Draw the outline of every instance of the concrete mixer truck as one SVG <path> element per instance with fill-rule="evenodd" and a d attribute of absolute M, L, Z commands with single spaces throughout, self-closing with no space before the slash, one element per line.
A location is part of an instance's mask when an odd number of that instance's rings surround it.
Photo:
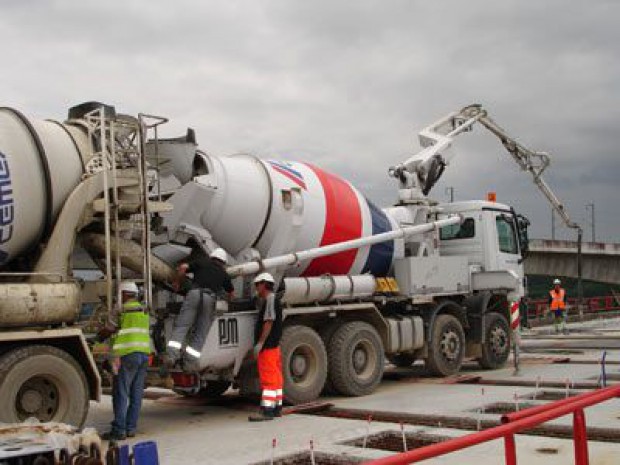
<path fill-rule="evenodd" d="M 444 377 L 458 372 L 465 356 L 477 359 L 482 367 L 494 368 L 506 363 L 510 347 L 509 303 L 524 294 L 522 260 L 527 248 L 527 220 L 506 205 L 485 200 L 440 204 L 427 197 L 450 160 L 448 150 L 454 138 L 479 122 L 493 131 L 561 213 L 564 209 L 541 179 L 547 155 L 528 151 L 508 137 L 476 104 L 449 115 L 419 133 L 423 150 L 388 171 L 398 184 L 398 200 L 395 206 L 380 210 L 347 181 L 312 164 L 260 159 L 251 155 L 215 156 L 199 150 L 193 130 L 176 139 L 160 139 L 157 130 L 166 119 L 142 114 L 135 118 L 118 114 L 113 107 L 93 102 L 72 107 L 66 122 L 30 120 L 14 109 L 0 109 L 0 421 L 20 421 L 29 417 L 83 424 L 89 401 L 100 397 L 100 377 L 79 317 L 81 303 L 89 293 L 100 303 L 87 322 L 106 317 L 118 296 L 118 283 L 129 278 L 143 282 L 144 298 L 152 313 L 152 337 L 155 356 L 164 351 L 183 298 L 171 285 L 177 263 L 222 247 L 229 253 L 237 298 L 234 302 L 218 301 L 217 316 L 197 359 L 171 368 L 175 391 L 187 395 L 220 395 L 232 385 L 248 394 L 258 391 L 253 365 L 246 360 L 256 316 L 250 279 L 257 273 L 268 269 L 280 282 L 286 317 L 282 343 L 286 399 L 293 404 L 312 401 L 325 391 L 357 396 L 371 393 L 381 380 L 386 360 L 403 367 L 423 359 L 430 373 Z M 101 275 L 94 281 L 76 280 L 82 257 Z"/>

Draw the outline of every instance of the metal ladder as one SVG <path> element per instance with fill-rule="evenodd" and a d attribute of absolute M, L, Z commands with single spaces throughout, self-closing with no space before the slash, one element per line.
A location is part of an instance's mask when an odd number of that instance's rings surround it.
<path fill-rule="evenodd" d="M 149 167 L 146 161 L 145 148 L 148 130 L 153 130 L 157 142 L 157 127 L 168 121 L 164 118 L 141 114 L 136 118 L 106 113 L 106 107 L 102 107 L 85 115 L 90 142 L 91 160 L 86 170 L 104 171 L 103 222 L 105 241 L 105 267 L 106 297 L 109 308 L 115 298 L 120 302 L 120 284 L 124 277 L 122 272 L 121 257 L 128 253 L 142 256 L 142 269 L 135 281 L 143 283 L 144 301 L 149 308 L 152 302 L 152 281 L 150 256 L 151 242 L 151 214 L 149 206 Z M 124 252 L 122 245 L 127 239 L 139 244 L 139 251 Z"/>

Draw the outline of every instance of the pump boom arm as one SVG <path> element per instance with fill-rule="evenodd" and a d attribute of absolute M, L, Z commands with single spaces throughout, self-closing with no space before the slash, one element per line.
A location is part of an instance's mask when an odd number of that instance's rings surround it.
<path fill-rule="evenodd" d="M 571 219 L 562 203 L 542 177 L 543 173 L 550 163 L 550 156 L 544 152 L 535 152 L 528 149 L 516 141 L 488 115 L 487 111 L 480 104 L 472 104 L 448 115 L 422 130 L 419 134 L 419 138 L 422 150 L 397 166 L 390 168 L 389 174 L 400 180 L 401 191 L 408 191 L 408 200 L 420 199 L 426 196 L 437 180 L 450 160 L 447 150 L 452 144 L 456 136 L 471 130 L 476 123 L 480 124 L 496 136 L 523 171 L 529 172 L 532 176 L 533 181 L 565 223 L 567 227 L 581 231 L 581 226 Z"/>

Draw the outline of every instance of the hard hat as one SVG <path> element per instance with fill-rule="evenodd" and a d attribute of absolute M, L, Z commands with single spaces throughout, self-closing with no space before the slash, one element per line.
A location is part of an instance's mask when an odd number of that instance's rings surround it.
<path fill-rule="evenodd" d="M 225 264 L 227 264 L 227 254 L 225 250 L 221 248 L 217 248 L 210 254 L 210 258 L 213 259 L 219 260 Z"/>
<path fill-rule="evenodd" d="M 554 279 L 553 284 L 556 285 L 560 285 L 561 283 L 560 279 L 556 279 L 558 278 Z"/>
<path fill-rule="evenodd" d="M 137 294 L 140 292 L 136 283 L 132 281 L 122 281 L 120 287 L 120 291 L 123 292 Z"/>
<path fill-rule="evenodd" d="M 275 285 L 275 281 L 273 277 L 270 273 L 264 272 L 256 276 L 254 280 L 254 284 L 257 284 L 263 282 L 267 282 Z"/>

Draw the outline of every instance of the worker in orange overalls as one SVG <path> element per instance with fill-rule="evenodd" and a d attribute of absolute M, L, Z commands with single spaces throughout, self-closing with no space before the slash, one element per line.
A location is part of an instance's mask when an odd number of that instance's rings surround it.
<path fill-rule="evenodd" d="M 555 287 L 550 292 L 549 302 L 550 306 L 550 310 L 554 313 L 554 318 L 555 332 L 559 333 L 561 329 L 564 334 L 567 334 L 566 321 L 566 291 L 561 286 L 561 281 L 556 278 L 553 283 Z"/>
<path fill-rule="evenodd" d="M 255 278 L 254 282 L 259 300 L 259 311 L 255 327 L 253 355 L 257 362 L 262 393 L 261 406 L 258 414 L 251 415 L 248 421 L 266 421 L 281 416 L 283 396 L 283 382 L 281 353 L 279 345 L 282 334 L 282 311 L 279 299 L 274 292 L 275 281 L 272 275 L 268 273 L 261 273 Z"/>

